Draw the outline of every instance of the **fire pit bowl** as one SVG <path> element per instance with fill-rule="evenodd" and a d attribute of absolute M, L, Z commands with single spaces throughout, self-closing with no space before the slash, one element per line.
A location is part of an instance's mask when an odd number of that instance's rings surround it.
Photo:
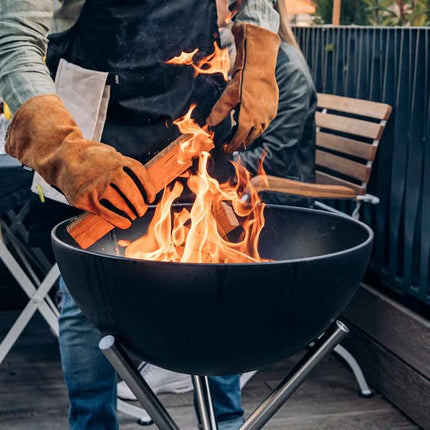
<path fill-rule="evenodd" d="M 63 277 L 72 295 L 87 317 L 105 334 L 110 334 L 142 359 L 168 369 L 189 374 L 214 375 L 232 374 L 260 368 L 281 360 L 303 349 L 313 341 L 340 315 L 354 295 L 368 263 L 373 237 L 371 229 L 362 223 L 342 216 L 316 210 L 277 206 L 269 206 L 265 209 L 266 223 L 260 242 L 260 254 L 274 262 L 249 264 L 207 264 L 175 263 L 135 260 L 115 255 L 115 240 L 120 239 L 133 239 L 143 235 L 154 212 L 153 207 L 127 231 L 116 230 L 113 236 L 108 235 L 88 250 L 82 250 L 67 233 L 66 228 L 70 220 L 56 226 L 52 233 L 53 248 Z"/>

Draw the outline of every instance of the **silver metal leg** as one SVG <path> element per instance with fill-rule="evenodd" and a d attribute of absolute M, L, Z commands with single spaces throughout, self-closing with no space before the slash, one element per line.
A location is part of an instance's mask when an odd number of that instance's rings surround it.
<path fill-rule="evenodd" d="M 200 376 L 194 375 L 192 376 L 195 388 L 197 403 L 202 429 L 203 430 L 217 430 L 217 425 L 212 402 L 209 386 L 208 378 L 205 376 Z"/>
<path fill-rule="evenodd" d="M 153 420 L 159 430 L 179 430 L 179 428 L 140 374 L 120 344 L 115 343 L 115 339 L 112 335 L 107 335 L 100 340 L 99 347 L 114 368 L 126 383 L 146 410 Z"/>
<path fill-rule="evenodd" d="M 334 349 L 339 344 L 349 331 L 347 327 L 340 321 L 337 321 L 315 344 L 311 349 L 303 358 L 292 370 L 274 391 L 251 415 L 241 427 L 240 430 L 257 430 L 261 429 L 297 389 L 308 375 L 322 359 Z"/>
<path fill-rule="evenodd" d="M 337 345 L 334 349 L 334 353 L 338 354 L 349 366 L 354 374 L 360 390 L 360 395 L 367 398 L 372 397 L 373 394 L 368 384 L 360 366 L 351 353 L 341 345 Z"/>

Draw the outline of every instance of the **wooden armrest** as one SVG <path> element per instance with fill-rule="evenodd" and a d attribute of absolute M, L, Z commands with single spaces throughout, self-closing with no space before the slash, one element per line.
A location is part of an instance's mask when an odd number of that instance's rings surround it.
<path fill-rule="evenodd" d="M 315 198 L 353 199 L 355 199 L 358 194 L 351 188 L 344 186 L 306 183 L 279 177 L 258 175 L 252 178 L 251 182 L 257 192 L 270 191 Z"/>

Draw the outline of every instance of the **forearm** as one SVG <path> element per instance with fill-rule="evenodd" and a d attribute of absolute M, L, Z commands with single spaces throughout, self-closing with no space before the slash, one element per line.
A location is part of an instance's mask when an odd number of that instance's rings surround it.
<path fill-rule="evenodd" d="M 48 32 L 53 13 L 53 0 L 0 0 L 0 9 L 1 22 L 0 31 L 0 94 L 14 112 L 26 101 L 32 97 L 39 95 L 55 93 L 55 87 L 48 70 L 44 63 L 43 58 L 46 53 Z"/>
<path fill-rule="evenodd" d="M 278 34 L 279 26 L 279 15 L 273 6 L 273 0 L 244 0 L 244 5 L 237 14 L 235 18 L 235 22 L 246 22 L 252 24 L 257 25 Z M 230 6 L 235 0 L 229 0 Z"/>

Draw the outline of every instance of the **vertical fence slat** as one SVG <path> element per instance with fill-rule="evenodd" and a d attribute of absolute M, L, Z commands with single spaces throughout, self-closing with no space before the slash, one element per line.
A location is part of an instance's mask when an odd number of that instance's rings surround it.
<path fill-rule="evenodd" d="M 393 112 L 381 142 L 368 191 L 377 195 L 382 201 L 377 207 L 366 206 L 362 217 L 375 230 L 375 243 L 370 266 L 371 272 L 383 282 L 397 289 L 401 289 L 430 304 L 430 60 L 430 32 L 429 28 L 345 27 L 330 28 L 324 27 L 313 27 L 305 29 L 296 29 L 299 42 L 309 63 L 318 91 L 388 103 L 393 106 Z"/>

